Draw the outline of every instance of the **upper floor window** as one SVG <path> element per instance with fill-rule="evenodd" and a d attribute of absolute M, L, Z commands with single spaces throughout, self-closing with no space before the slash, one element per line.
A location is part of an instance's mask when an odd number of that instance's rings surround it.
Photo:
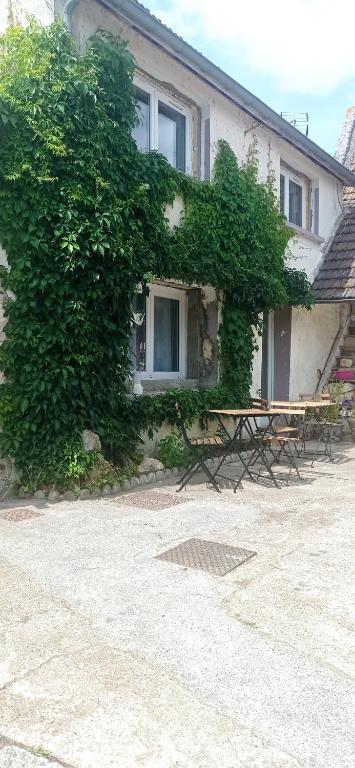
<path fill-rule="evenodd" d="M 291 223 L 301 227 L 306 227 L 306 184 L 297 176 L 293 176 L 291 172 L 282 169 L 280 176 L 280 210 L 282 214 L 286 216 L 287 220 Z"/>
<path fill-rule="evenodd" d="M 147 151 L 151 149 L 156 149 L 164 155 L 171 165 L 184 172 L 190 172 L 191 141 L 189 136 L 190 124 L 190 118 L 188 109 L 168 96 L 145 84 L 141 87 L 140 83 L 136 86 L 137 110 L 139 122 L 132 134 L 140 151 Z"/>

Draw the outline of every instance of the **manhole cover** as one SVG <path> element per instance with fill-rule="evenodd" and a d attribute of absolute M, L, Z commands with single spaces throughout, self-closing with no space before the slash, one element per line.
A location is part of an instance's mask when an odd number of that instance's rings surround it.
<path fill-rule="evenodd" d="M 178 497 L 172 494 L 155 492 L 156 491 L 146 491 L 143 492 L 128 494 L 121 497 L 112 502 L 119 505 L 126 505 L 133 506 L 145 509 L 160 510 L 188 501 L 187 497 Z"/>
<path fill-rule="evenodd" d="M 215 542 L 192 538 L 157 556 L 156 558 L 183 566 L 203 570 L 213 575 L 222 576 L 234 569 L 257 554 L 256 552 Z"/>
<path fill-rule="evenodd" d="M 30 518 L 37 517 L 42 515 L 32 507 L 17 507 L 15 508 L 10 508 L 0 513 L 0 518 L 5 520 L 12 521 L 22 521 Z"/>

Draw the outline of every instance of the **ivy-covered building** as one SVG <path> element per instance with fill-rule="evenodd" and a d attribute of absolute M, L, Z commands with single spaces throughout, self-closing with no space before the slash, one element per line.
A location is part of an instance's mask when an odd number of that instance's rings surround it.
<path fill-rule="evenodd" d="M 322 258 L 324 246 L 342 212 L 342 188 L 355 185 L 352 174 L 314 143 L 181 39 L 134 0 L 110 0 L 104 3 L 91 0 L 72 4 L 72 30 L 80 45 L 100 27 L 116 32 L 127 41 L 136 61 L 136 84 L 141 112 L 141 122 L 135 133 L 140 149 L 157 148 L 176 166 L 187 173 L 206 178 L 211 177 L 218 138 L 227 140 L 241 162 L 257 151 L 260 177 L 273 176 L 280 195 L 280 205 L 294 233 L 290 246 L 289 260 L 292 266 L 304 269 L 312 282 Z M 177 381 L 193 387 L 197 381 L 213 384 L 217 375 L 216 338 L 218 326 L 218 306 L 212 289 L 191 288 L 185 291 L 180 285 L 155 285 L 148 301 L 144 322 L 139 331 L 138 345 L 145 388 L 163 388 Z M 321 304 L 311 310 L 284 308 L 270 315 L 267 332 L 255 358 L 253 381 L 255 392 L 262 387 L 264 394 L 274 398 L 297 397 L 300 392 L 315 391 L 329 353 L 330 340 L 339 324 L 339 306 Z M 54 10 L 63 13 L 64 0 L 54 0 Z M 176 219 L 179 213 L 178 206 L 171 214 Z"/>
<path fill-rule="evenodd" d="M 241 163 L 252 153 L 257 153 L 260 178 L 273 177 L 280 197 L 280 205 L 293 231 L 289 257 L 291 265 L 305 270 L 311 282 L 321 262 L 324 246 L 342 212 L 342 189 L 355 183 L 352 173 L 189 45 L 134 0 L 81 0 L 67 4 L 73 33 L 81 48 L 98 28 L 108 29 L 127 41 L 136 61 L 135 81 L 142 118 L 134 133 L 140 150 L 157 149 L 174 165 L 186 173 L 207 179 L 211 177 L 218 139 L 227 140 Z M 216 341 L 218 326 L 218 305 L 213 288 L 185 287 L 179 284 L 157 283 L 146 300 L 143 322 L 137 331 L 134 349 L 142 375 L 144 389 L 162 389 L 174 383 L 190 386 L 215 384 L 218 369 Z M 315 305 L 311 312 L 300 309 L 285 308 L 270 314 L 267 331 L 255 357 L 253 384 L 255 392 L 262 388 L 264 394 L 275 398 L 296 397 L 300 391 L 315 391 L 329 353 L 329 341 L 339 324 L 339 306 Z M 4 24 L 11 5 L 13 15 L 20 21 L 25 21 L 25 12 L 31 11 L 47 24 L 54 13 L 63 14 L 65 0 L 17 0 L 2 11 Z M 169 214 L 174 224 L 179 219 L 181 208 L 178 201 Z"/>

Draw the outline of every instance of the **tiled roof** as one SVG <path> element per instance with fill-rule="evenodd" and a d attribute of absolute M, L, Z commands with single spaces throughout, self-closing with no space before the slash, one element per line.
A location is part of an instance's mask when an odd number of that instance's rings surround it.
<path fill-rule="evenodd" d="M 332 301 L 336 300 L 355 301 L 355 187 L 345 187 L 344 192 L 344 198 L 345 212 L 339 224 L 334 237 L 330 243 L 313 284 L 313 291 L 317 301 Z M 354 171 L 355 167 L 355 107 L 353 106 L 347 109 L 343 126 L 336 150 L 336 159 L 342 163 L 350 170 Z"/>
<path fill-rule="evenodd" d="M 335 235 L 325 255 L 313 285 L 313 291 L 317 301 L 332 301 L 336 300 L 355 301 L 355 207 L 345 213 L 339 225 Z"/>

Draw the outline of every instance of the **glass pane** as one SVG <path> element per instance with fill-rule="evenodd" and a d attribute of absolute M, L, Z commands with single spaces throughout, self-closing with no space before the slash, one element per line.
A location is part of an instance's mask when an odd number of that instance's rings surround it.
<path fill-rule="evenodd" d="M 146 297 L 142 294 L 138 294 L 135 298 L 133 310 L 135 323 L 134 338 L 134 356 L 135 354 L 134 366 L 137 370 L 146 371 Z"/>
<path fill-rule="evenodd" d="M 289 183 L 289 221 L 297 225 L 298 226 L 302 227 L 302 187 L 294 182 L 290 180 Z"/>
<path fill-rule="evenodd" d="M 179 372 L 179 301 L 172 299 L 161 297 L 154 297 L 154 372 Z"/>
<path fill-rule="evenodd" d="M 185 117 L 160 102 L 158 108 L 158 149 L 167 159 L 171 165 L 181 170 L 185 171 Z"/>
<path fill-rule="evenodd" d="M 285 214 L 285 177 L 281 173 L 280 178 L 280 211 L 284 216 Z"/>
<path fill-rule="evenodd" d="M 148 94 L 138 89 L 136 91 L 137 117 L 140 123 L 133 129 L 132 136 L 136 142 L 137 146 L 140 151 L 149 151 L 150 145 L 149 137 L 150 105 L 149 94 Z"/>

